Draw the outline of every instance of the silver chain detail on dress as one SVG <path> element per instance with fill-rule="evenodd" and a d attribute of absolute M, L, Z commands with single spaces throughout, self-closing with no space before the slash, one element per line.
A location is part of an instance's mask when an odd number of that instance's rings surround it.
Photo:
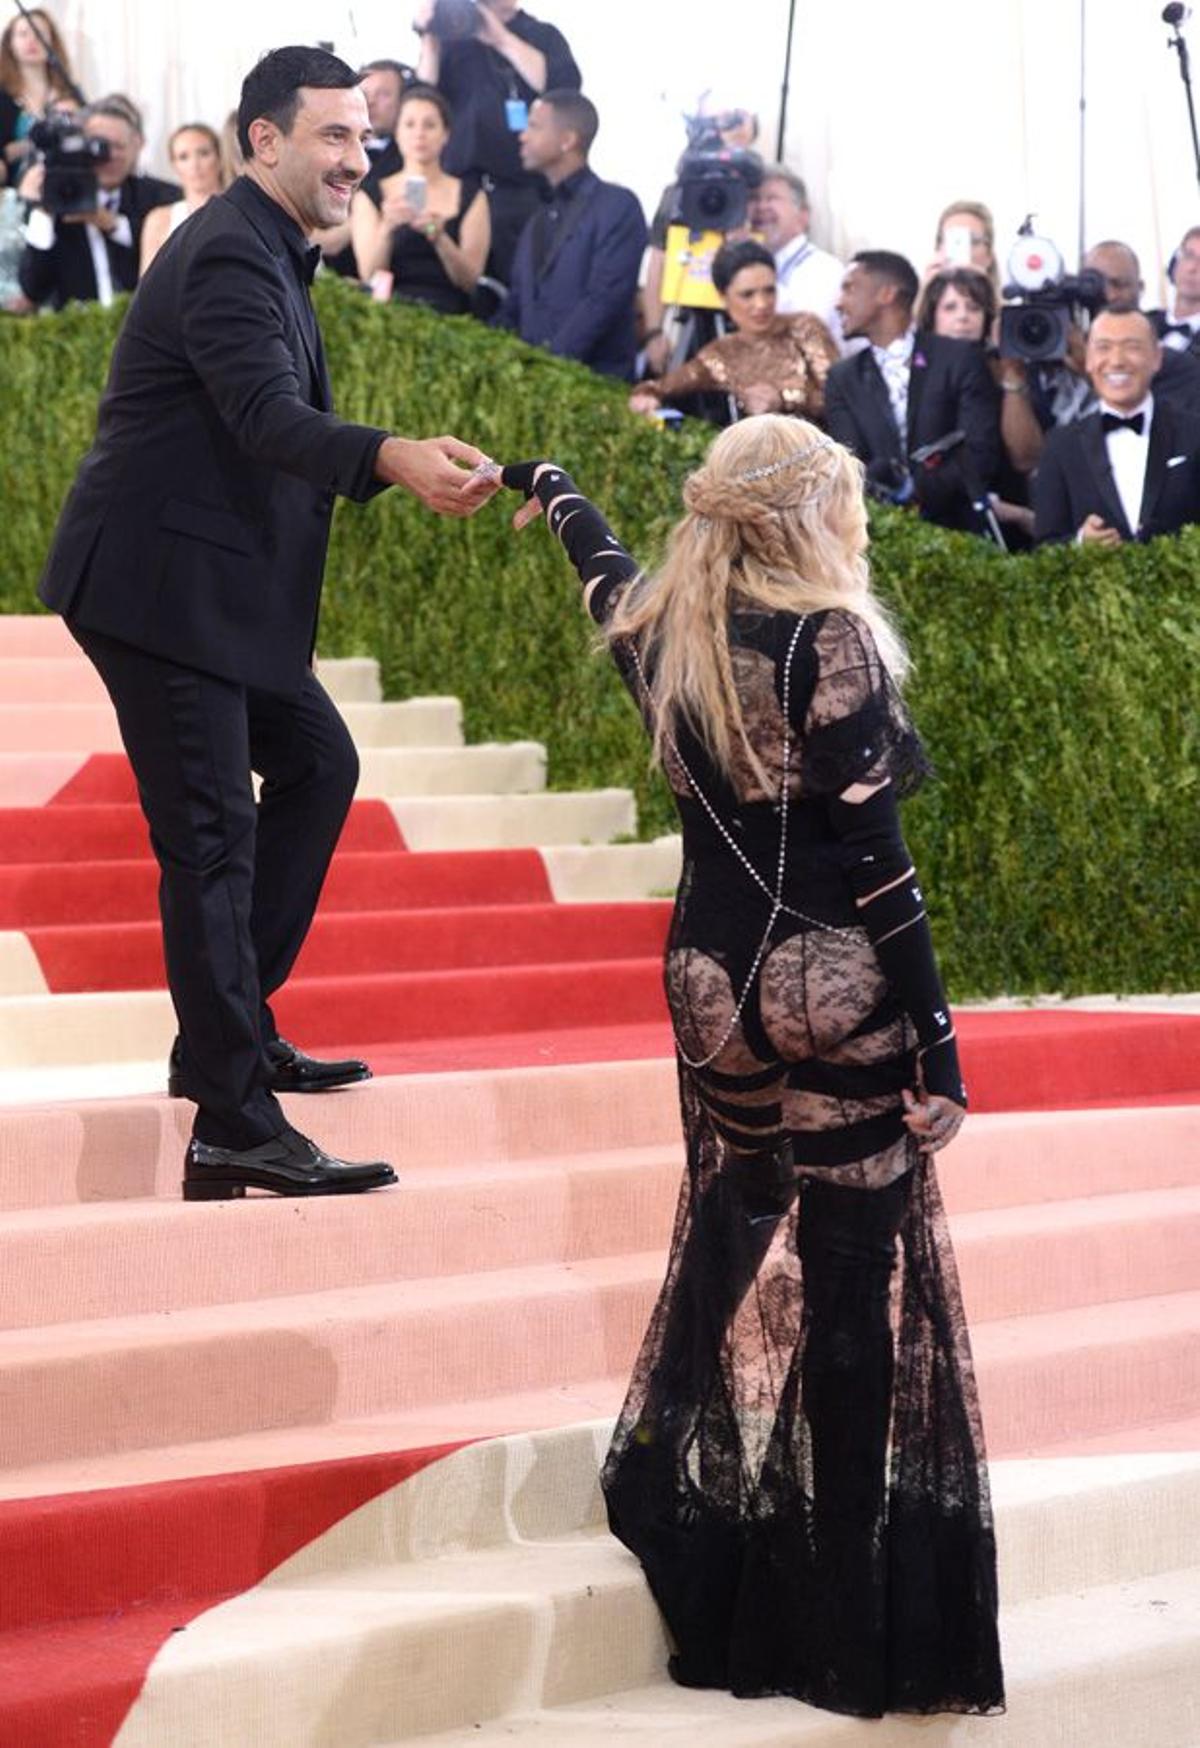
<path fill-rule="evenodd" d="M 847 938 L 858 931 L 830 924 L 783 903 L 782 896 L 786 867 L 791 741 L 790 696 L 792 659 L 806 616 L 800 617 L 790 640 L 784 667 L 782 705 L 784 727 L 780 805 L 780 837 L 774 888 L 768 884 L 733 837 L 698 784 L 682 756 L 675 738 L 667 733 L 666 740 L 696 799 L 700 802 L 719 835 L 760 890 L 771 900 L 771 912 L 742 990 L 729 1021 L 715 1047 L 704 1057 L 694 1060 L 685 1053 L 676 1030 L 675 1041 L 679 1057 L 691 1070 L 706 1068 L 723 1051 L 739 1022 L 751 989 L 768 948 L 773 928 L 780 914 L 792 916 L 826 932 Z M 630 639 L 629 646 L 648 709 L 654 713 L 654 701 L 637 648 Z"/>

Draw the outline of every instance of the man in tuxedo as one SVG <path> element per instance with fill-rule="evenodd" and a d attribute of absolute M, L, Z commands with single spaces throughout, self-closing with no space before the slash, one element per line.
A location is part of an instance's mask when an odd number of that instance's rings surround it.
<path fill-rule="evenodd" d="M 137 282 L 141 231 L 146 212 L 180 198 L 183 190 L 175 183 L 136 173 L 143 142 L 128 104 L 116 99 L 102 99 L 87 110 L 81 126 L 87 137 L 104 142 L 109 156 L 97 164 L 98 205 L 94 212 L 54 216 L 38 205 L 29 217 L 26 245 L 18 267 L 22 291 L 33 303 L 59 309 L 72 300 L 111 303 L 115 294 L 132 290 Z M 40 197 L 42 178 L 40 165 L 22 185 L 25 194 Z"/>
<path fill-rule="evenodd" d="M 318 1063 L 279 1039 L 267 999 L 285 980 L 304 940 L 358 776 L 357 756 L 346 727 L 310 669 L 334 494 L 365 501 L 389 485 L 402 485 L 435 511 L 469 515 L 493 490 L 477 451 L 451 437 L 410 440 L 337 420 L 309 286 L 316 259 L 307 234 L 341 222 L 367 169 L 368 110 L 355 71 L 325 51 L 294 46 L 265 55 L 244 81 L 237 121 L 246 172 L 168 239 L 134 297 L 113 354 L 95 440 L 68 495 L 39 590 L 44 603 L 61 614 L 100 673 L 114 703 L 161 871 L 160 900 L 168 980 L 181 1031 L 171 1062 L 172 1088 L 198 1105 L 183 1181 L 187 1199 L 225 1199 L 254 1186 L 291 1195 L 369 1189 L 395 1180 L 390 1165 L 352 1165 L 330 1156 L 287 1124 L 277 1093 L 316 1090 L 367 1077 L 365 1063 Z M 257 805 L 250 773 L 263 778 Z"/>
<path fill-rule="evenodd" d="M 1099 273 L 1104 285 L 1104 309 L 1117 312 L 1137 311 L 1144 287 L 1138 258 L 1131 246 L 1116 240 L 1104 240 L 1089 249 L 1083 259 L 1083 266 Z M 1186 412 L 1200 416 L 1200 358 L 1189 347 L 1164 347 L 1155 385 L 1155 394 L 1160 403 L 1176 405 Z M 1162 330 L 1154 312 L 1147 312 L 1152 325 L 1161 336 Z"/>
<path fill-rule="evenodd" d="M 1193 227 L 1184 233 L 1167 269 L 1171 290 L 1167 307 L 1148 311 L 1165 352 L 1177 351 L 1200 359 L 1200 227 Z"/>
<path fill-rule="evenodd" d="M 862 459 L 870 487 L 894 501 L 905 501 L 915 493 L 923 515 L 945 526 L 975 530 L 980 526 L 973 504 L 991 484 L 1000 461 L 999 396 L 981 348 L 969 342 L 916 333 L 912 317 L 919 286 L 915 270 L 904 257 L 887 251 L 863 251 L 852 257 L 837 301 L 846 340 L 863 337 L 870 343 L 858 353 L 835 364 L 827 377 L 825 422 L 830 433 Z M 961 430 L 963 438 L 930 466 L 912 463 L 914 453 Z"/>
<path fill-rule="evenodd" d="M 1088 336 L 1087 372 L 1099 405 L 1091 415 L 1049 433 L 1034 485 L 1035 539 L 1038 543 L 1075 540 L 1110 547 L 1131 540 L 1144 541 L 1200 520 L 1200 420 L 1177 406 L 1163 403 L 1152 390 L 1162 361 L 1162 349 L 1146 312 L 1105 310 L 1094 319 Z"/>
<path fill-rule="evenodd" d="M 598 128 L 598 114 L 589 100 L 574 90 L 549 92 L 533 104 L 520 147 L 525 170 L 542 173 L 550 186 L 550 198 L 527 223 L 516 248 L 509 296 L 498 317 L 499 324 L 515 330 L 522 339 L 586 364 L 598 373 L 632 380 L 636 355 L 635 308 L 638 276 L 648 234 L 640 204 L 631 190 L 602 181 L 588 166 L 588 155 Z"/>

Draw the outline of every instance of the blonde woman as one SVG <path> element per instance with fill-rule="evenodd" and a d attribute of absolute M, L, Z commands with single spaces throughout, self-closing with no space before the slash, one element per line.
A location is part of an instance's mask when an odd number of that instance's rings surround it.
<path fill-rule="evenodd" d="M 171 168 L 183 191 L 183 198 L 168 205 L 152 209 L 143 223 L 140 248 L 140 274 L 144 274 L 164 242 L 186 219 L 226 186 L 220 136 L 206 123 L 187 123 L 176 129 L 169 138 L 168 151 Z"/>
<path fill-rule="evenodd" d="M 684 511 L 659 573 L 646 577 L 564 471 L 546 462 L 505 468 L 503 482 L 527 494 L 517 527 L 544 511 L 583 580 L 586 603 L 642 713 L 681 814 L 685 859 L 665 961 L 688 1154 L 666 1276 L 603 1472 L 611 1528 L 641 1560 L 676 1647 L 669 1666 L 676 1681 L 745 1695 L 781 1694 L 853 1714 L 1002 1710 L 994 1540 L 981 1428 L 964 1319 L 932 1157 L 962 1124 L 966 1097 L 919 886 L 900 831 L 896 802 L 926 775 L 923 752 L 901 701 L 904 647 L 870 588 L 861 466 L 811 423 L 768 413 L 726 429 L 684 487 Z"/>

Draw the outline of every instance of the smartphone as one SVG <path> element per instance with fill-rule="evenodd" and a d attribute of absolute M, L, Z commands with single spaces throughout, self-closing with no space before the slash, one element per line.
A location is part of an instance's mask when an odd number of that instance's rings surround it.
<path fill-rule="evenodd" d="M 419 174 L 411 174 L 406 177 L 405 184 L 405 201 L 415 214 L 424 213 L 426 207 L 427 191 L 426 177 Z"/>
<path fill-rule="evenodd" d="M 969 226 L 954 225 L 946 228 L 943 234 L 943 247 L 947 265 L 954 267 L 969 267 L 972 263 L 972 232 Z"/>

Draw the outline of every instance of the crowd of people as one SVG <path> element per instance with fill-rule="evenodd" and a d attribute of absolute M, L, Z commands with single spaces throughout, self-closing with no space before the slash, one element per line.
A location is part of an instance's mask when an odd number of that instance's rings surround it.
<path fill-rule="evenodd" d="M 993 214 L 981 201 L 956 200 L 939 215 L 924 271 L 888 248 L 863 249 L 845 263 L 813 241 L 807 185 L 791 167 L 752 159 L 759 124 L 746 108 L 714 114 L 710 143 L 753 165 L 742 210 L 706 240 L 680 226 L 680 180 L 671 181 L 648 227 L 636 195 L 599 177 L 588 162 L 600 121 L 566 37 L 510 0 L 418 0 L 412 59 L 375 59 L 360 70 L 372 129 L 367 168 L 343 222 L 315 235 L 326 269 L 363 283 L 379 301 L 417 302 L 445 314 L 473 315 L 630 385 L 630 410 L 661 421 L 687 411 L 724 425 L 750 415 L 779 411 L 819 423 L 861 459 L 870 492 L 946 526 L 991 535 L 1009 548 L 1047 541 L 1116 542 L 1149 537 L 1200 519 L 1200 227 L 1187 231 L 1171 261 L 1166 307 L 1145 309 L 1137 255 L 1119 239 L 1097 242 L 1080 265 L 1095 277 L 1090 308 L 1072 307 L 1058 346 L 1036 356 L 1007 338 Z M 117 92 L 82 105 L 59 28 L 40 8 L 9 23 L 0 47 L 0 306 L 21 314 L 132 290 L 173 231 L 242 170 L 235 127 L 187 121 L 169 136 L 170 180 L 141 172 L 144 132 L 139 105 Z M 678 294 L 681 237 L 700 263 L 701 298 Z M 64 141 L 66 171 L 36 126 L 49 120 L 77 130 Z"/>

